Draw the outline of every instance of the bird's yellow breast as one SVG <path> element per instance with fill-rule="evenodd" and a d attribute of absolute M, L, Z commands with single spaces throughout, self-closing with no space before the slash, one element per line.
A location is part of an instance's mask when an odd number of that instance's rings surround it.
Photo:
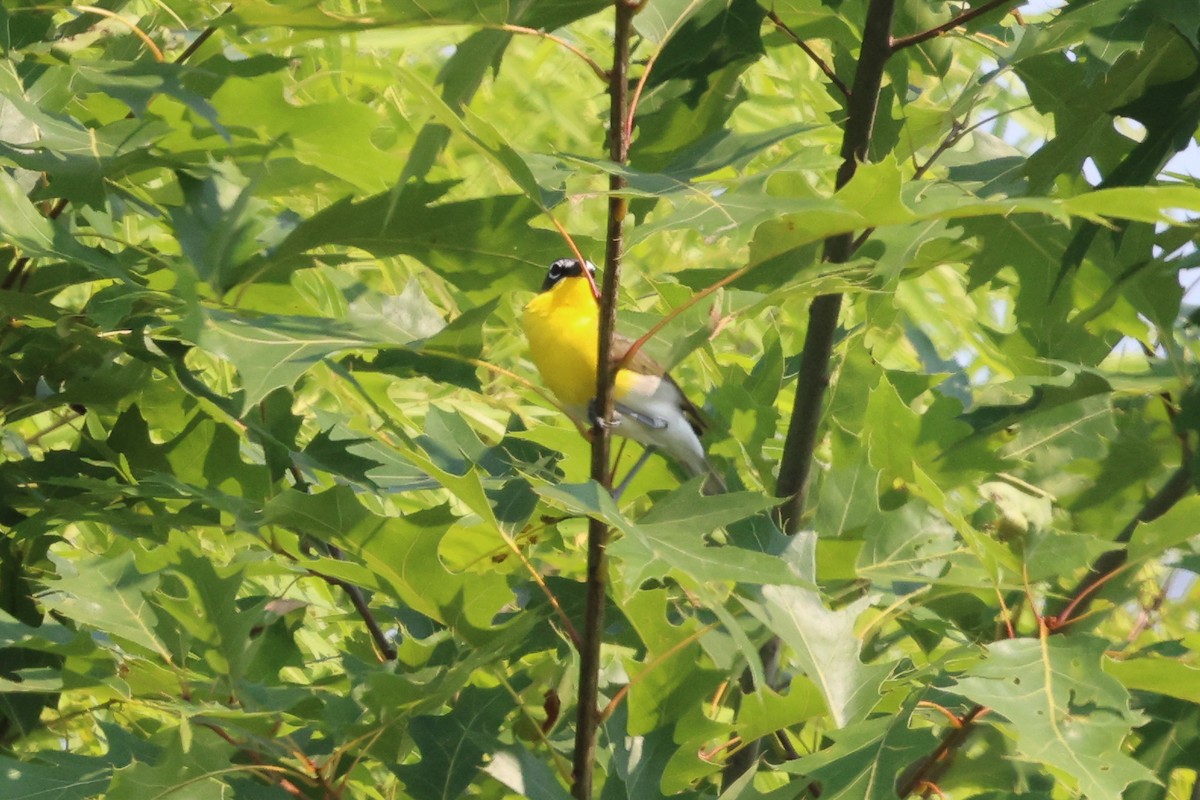
<path fill-rule="evenodd" d="M 571 277 L 561 281 L 549 290 L 536 295 L 524 308 L 522 326 L 530 346 L 531 356 L 545 384 L 570 411 L 581 415 L 595 395 L 598 339 L 598 308 L 587 280 L 582 277 Z M 633 375 L 622 369 L 615 383 L 615 394 L 619 398 L 628 392 Z"/>
<path fill-rule="evenodd" d="M 581 277 L 564 279 L 548 291 L 538 294 L 525 307 L 522 319 L 522 325 L 530 346 L 531 356 L 546 385 L 562 403 L 576 411 L 584 408 L 595 393 L 598 337 L 598 310 L 587 280 Z"/>

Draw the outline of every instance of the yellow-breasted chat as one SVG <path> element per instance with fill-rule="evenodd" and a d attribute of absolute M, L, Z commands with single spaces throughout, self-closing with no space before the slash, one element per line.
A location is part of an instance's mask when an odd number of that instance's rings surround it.
<path fill-rule="evenodd" d="M 575 419 L 590 425 L 594 420 L 593 402 L 597 378 L 599 313 L 597 303 L 583 269 L 595 274 L 595 265 L 569 257 L 551 263 L 540 291 L 524 308 L 522 323 L 533 360 L 546 385 Z M 705 475 L 704 492 L 711 494 L 726 489 L 720 476 L 710 465 L 699 437 L 707 427 L 697 407 L 687 399 L 676 382 L 653 360 L 639 349 L 615 375 L 613 387 L 615 418 L 604 423 L 615 433 L 633 439 L 649 449 L 662 451 L 679 464 L 689 476 Z M 616 334 L 613 344 L 614 363 L 621 363 L 633 341 Z"/>

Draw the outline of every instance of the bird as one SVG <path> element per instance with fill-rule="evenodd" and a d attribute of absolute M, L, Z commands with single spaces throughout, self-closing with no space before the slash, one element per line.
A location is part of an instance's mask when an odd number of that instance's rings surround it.
<path fill-rule="evenodd" d="M 617 491 L 617 496 L 651 452 L 658 450 L 670 456 L 690 477 L 704 476 L 703 492 L 710 495 L 726 491 L 724 481 L 708 460 L 700 438 L 708 427 L 701 413 L 660 365 L 639 349 L 615 374 L 613 389 L 615 417 L 609 421 L 598 420 L 594 400 L 598 359 L 599 307 L 584 269 L 595 276 L 595 264 L 573 258 L 561 258 L 550 264 L 539 293 L 524 306 L 521 322 L 534 364 L 546 384 L 571 417 L 588 425 L 598 421 L 615 433 L 641 443 L 647 450 Z M 633 341 L 616 333 L 612 351 L 614 363 L 621 363 Z"/>

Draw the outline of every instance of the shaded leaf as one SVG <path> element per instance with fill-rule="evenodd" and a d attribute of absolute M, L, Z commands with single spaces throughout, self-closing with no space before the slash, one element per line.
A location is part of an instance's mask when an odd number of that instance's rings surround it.
<path fill-rule="evenodd" d="M 956 680 L 955 690 L 1007 717 L 1022 757 L 1050 765 L 1070 776 L 1079 791 L 1089 797 L 1119 800 L 1129 783 L 1154 779 L 1152 774 L 1123 752 L 1123 743 L 1134 727 L 1145 720 L 1130 708 L 1130 696 L 1118 681 L 1100 668 L 1106 641 L 1089 637 L 1048 637 L 1042 640 L 1018 639 L 999 642 L 989 647 L 989 658 Z"/>

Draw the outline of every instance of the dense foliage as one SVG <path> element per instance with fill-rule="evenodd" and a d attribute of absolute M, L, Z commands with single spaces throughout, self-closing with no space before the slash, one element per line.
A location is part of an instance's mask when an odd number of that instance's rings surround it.
<path fill-rule="evenodd" d="M 891 0 L 647 0 L 634 17 L 632 142 L 627 166 L 607 160 L 613 4 L 593 0 L 101 0 L 94 7 L 18 0 L 0 8 L 0 414 L 0 798 L 567 798 L 570 788 L 581 636 L 602 635 L 597 795 L 604 798 L 887 798 L 891 797 L 1194 798 L 1200 737 L 1200 668 L 1197 329 L 1180 277 L 1193 265 L 1200 186 L 1166 166 L 1200 129 L 1200 6 L 1192 0 L 1077 0 L 1051 12 L 1010 13 L 1016 3 L 897 0 L 887 52 L 862 46 L 865 27 Z M 647 345 L 714 420 L 709 449 L 732 491 L 709 498 L 654 458 L 617 502 L 589 477 L 589 443 L 538 387 L 516 320 L 549 263 L 576 248 L 601 262 L 611 174 L 628 183 L 620 328 L 634 335 L 673 314 Z M 825 407 L 804 514 L 788 536 L 772 510 L 792 405 L 804 396 Z M 587 518 L 610 524 L 608 614 L 599 633 L 582 628 Z M 810 300 L 842 296 L 829 382 L 799 380 Z M 874 58 L 883 79 L 864 164 L 835 192 L 860 78 Z M 747 773 L 731 765 L 761 738 L 761 756 Z M 822 259 L 833 239 L 849 235 L 849 258 Z"/>

